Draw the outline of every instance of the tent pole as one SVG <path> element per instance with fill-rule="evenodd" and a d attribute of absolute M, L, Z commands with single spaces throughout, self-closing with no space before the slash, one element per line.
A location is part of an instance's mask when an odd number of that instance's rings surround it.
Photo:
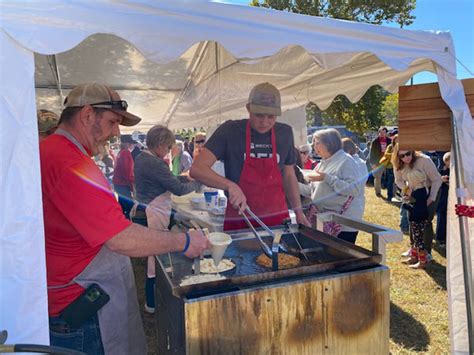
<path fill-rule="evenodd" d="M 56 83 L 56 87 L 60 96 L 61 104 L 62 105 L 64 101 L 64 95 L 63 95 L 61 82 L 58 65 L 57 62 L 57 58 L 55 54 L 53 55 L 49 55 L 47 56 L 49 64 L 53 73 L 54 78 Z"/>
<path fill-rule="evenodd" d="M 469 353 L 474 354 L 474 344 L 473 321 L 474 316 L 473 312 L 474 300 L 472 280 L 472 267 L 471 260 L 470 241 L 468 220 L 466 216 L 458 216 L 460 236 L 464 280 L 464 284 L 466 301 L 466 312 L 469 346 Z M 457 126 L 452 111 L 450 114 L 452 131 L 453 143 L 452 145 L 456 183 L 456 192 L 457 204 L 464 205 L 466 204 L 465 189 L 464 182 L 461 170 L 462 160 L 461 162 L 459 140 Z"/>

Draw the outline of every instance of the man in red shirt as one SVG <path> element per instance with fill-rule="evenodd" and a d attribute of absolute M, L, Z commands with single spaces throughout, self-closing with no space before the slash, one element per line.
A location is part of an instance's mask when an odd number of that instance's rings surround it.
<path fill-rule="evenodd" d="M 139 257 L 174 252 L 182 252 L 188 257 L 195 257 L 210 247 L 207 238 L 199 231 L 184 233 L 175 233 L 153 230 L 132 223 L 125 218 L 105 178 L 91 158 L 111 137 L 120 135 L 119 125 L 134 126 L 141 119 L 127 112 L 127 103 L 121 99 L 117 92 L 106 86 L 95 84 L 84 84 L 72 89 L 65 101 L 65 108 L 61 114 L 58 131 L 40 143 L 40 149 L 47 273 L 47 278 L 51 344 L 94 354 L 145 353 L 145 339 L 139 311 L 130 256 Z M 107 298 L 106 294 L 111 298 L 101 307 L 96 305 Z M 93 284 L 103 289 L 99 292 Z"/>
<path fill-rule="evenodd" d="M 122 207 L 123 212 L 128 220 L 130 211 L 133 206 L 134 176 L 134 161 L 130 149 L 132 144 L 136 143 L 130 135 L 122 135 L 121 140 L 120 151 L 117 156 L 112 182 L 115 190 L 119 196 L 119 202 Z"/>
<path fill-rule="evenodd" d="M 374 178 L 374 186 L 375 192 L 377 197 L 382 197 L 381 193 L 382 185 L 382 177 L 386 169 L 384 165 L 380 164 L 380 160 L 384 155 L 386 149 L 389 144 L 391 144 L 391 139 L 387 137 L 387 127 L 381 127 L 378 131 L 378 137 L 373 140 L 371 144 L 369 155 L 369 162 L 371 166 L 372 170 L 371 172 Z"/>

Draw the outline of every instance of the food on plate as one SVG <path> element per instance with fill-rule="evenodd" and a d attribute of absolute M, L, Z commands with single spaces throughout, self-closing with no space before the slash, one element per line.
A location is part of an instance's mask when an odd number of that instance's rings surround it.
<path fill-rule="evenodd" d="M 219 274 L 200 274 L 198 275 L 188 276 L 181 281 L 180 286 L 185 286 L 189 285 L 202 283 L 215 281 L 222 280 L 226 279 L 226 277 Z"/>
<path fill-rule="evenodd" d="M 301 260 L 297 257 L 287 254 L 283 253 L 279 253 L 278 256 L 278 265 L 279 269 L 286 269 L 293 268 L 299 265 Z M 262 253 L 262 254 L 257 257 L 256 260 L 257 264 L 267 268 L 272 268 L 272 259 L 271 259 L 266 255 Z"/>
<path fill-rule="evenodd" d="M 235 264 L 229 259 L 222 259 L 219 264 L 217 268 L 216 267 L 212 258 L 205 258 L 201 260 L 200 265 L 200 271 L 201 273 L 212 274 L 229 271 L 235 268 Z"/>

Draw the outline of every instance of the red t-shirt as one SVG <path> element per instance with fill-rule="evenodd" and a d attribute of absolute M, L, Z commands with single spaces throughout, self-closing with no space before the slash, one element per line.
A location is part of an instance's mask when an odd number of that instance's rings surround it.
<path fill-rule="evenodd" d="M 307 170 L 312 170 L 317 166 L 317 162 L 315 162 L 308 158 L 308 159 L 304 165 L 304 167 L 303 168 Z"/>
<path fill-rule="evenodd" d="M 127 149 L 122 149 L 118 154 L 114 171 L 113 180 L 113 184 L 125 186 L 132 186 L 134 182 L 134 165 L 133 158 L 131 152 Z"/>
<path fill-rule="evenodd" d="M 91 158 L 85 155 L 71 142 L 65 137 L 58 135 L 53 135 L 42 141 L 40 147 L 43 205 L 45 236 L 47 279 L 48 286 L 66 285 L 84 269 L 92 260 L 105 242 L 129 226 L 131 222 L 124 217 L 122 210 L 115 198 L 104 176 Z M 64 288 L 56 289 L 48 289 L 48 303 L 50 316 L 56 316 L 70 303 L 83 292 L 83 288 L 75 284 Z"/>
<path fill-rule="evenodd" d="M 379 140 L 382 154 L 383 153 L 384 153 L 387 147 L 387 139 L 385 138 L 380 137 Z"/>

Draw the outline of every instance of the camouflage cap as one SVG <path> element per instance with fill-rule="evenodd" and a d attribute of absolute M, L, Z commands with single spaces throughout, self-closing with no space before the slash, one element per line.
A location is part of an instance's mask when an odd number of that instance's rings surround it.
<path fill-rule="evenodd" d="M 43 109 L 41 109 L 37 111 L 37 113 L 38 129 L 39 133 L 46 133 L 53 128 L 57 127 L 58 125 L 59 119 L 58 115 L 53 112 Z"/>

